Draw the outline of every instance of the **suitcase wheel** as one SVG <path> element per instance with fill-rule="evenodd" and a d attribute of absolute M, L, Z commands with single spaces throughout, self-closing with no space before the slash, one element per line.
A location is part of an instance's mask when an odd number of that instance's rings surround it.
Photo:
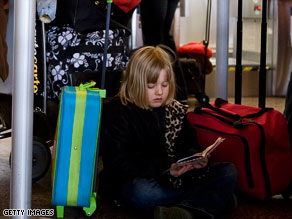
<path fill-rule="evenodd" d="M 87 217 L 91 217 L 95 211 L 96 209 L 96 194 L 95 192 L 93 193 L 92 194 L 90 198 L 90 206 L 88 207 L 83 207 L 83 211 L 84 211 Z M 57 218 L 64 218 L 64 206 L 56 206 L 56 210 Z"/>
<path fill-rule="evenodd" d="M 34 137 L 33 140 L 33 146 L 32 165 L 32 181 L 33 183 L 37 181 L 43 177 L 47 172 L 50 166 L 51 160 L 51 152 L 48 145 L 40 138 L 36 137 Z M 9 161 L 10 167 L 11 165 L 11 155 L 10 153 Z"/>
<path fill-rule="evenodd" d="M 83 207 L 83 209 L 86 214 L 86 216 L 91 217 L 89 216 L 93 216 L 92 215 L 96 209 L 96 193 L 94 193 L 96 192 L 92 193 L 90 200 L 90 206 L 88 207 Z"/>
<path fill-rule="evenodd" d="M 64 216 L 64 206 L 56 206 L 57 219 L 58 218 L 63 218 Z"/>
<path fill-rule="evenodd" d="M 33 142 L 33 148 L 32 167 L 32 182 L 35 182 L 42 178 L 47 172 L 50 166 L 51 160 L 51 152 L 49 146 L 41 139 L 37 137 L 34 137 Z"/>

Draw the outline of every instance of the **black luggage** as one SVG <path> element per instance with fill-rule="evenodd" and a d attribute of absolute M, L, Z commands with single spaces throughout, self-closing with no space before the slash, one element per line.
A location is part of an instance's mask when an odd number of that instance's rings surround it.
<path fill-rule="evenodd" d="M 204 85 L 203 87 L 204 80 L 204 76 L 196 59 L 190 58 L 180 58 L 180 61 L 186 84 L 188 95 L 196 95 L 204 92 Z"/>

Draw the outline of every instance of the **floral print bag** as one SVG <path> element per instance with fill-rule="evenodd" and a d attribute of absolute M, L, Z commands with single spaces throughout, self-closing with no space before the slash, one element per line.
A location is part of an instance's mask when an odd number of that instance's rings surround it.
<path fill-rule="evenodd" d="M 96 73 L 96 79 L 101 72 L 103 56 L 103 52 L 105 40 L 105 30 L 96 31 L 85 34 L 78 33 L 72 28 L 68 26 L 58 27 L 60 26 L 51 26 L 47 32 L 47 73 L 48 71 L 47 80 L 47 99 L 59 99 L 61 91 L 61 88 L 67 85 L 76 86 L 70 79 L 70 74 L 91 74 Z M 108 72 L 120 72 L 125 69 L 129 59 L 129 50 L 128 39 L 130 35 L 129 31 L 125 29 L 115 29 L 113 30 L 109 30 L 109 43 L 106 66 Z"/>

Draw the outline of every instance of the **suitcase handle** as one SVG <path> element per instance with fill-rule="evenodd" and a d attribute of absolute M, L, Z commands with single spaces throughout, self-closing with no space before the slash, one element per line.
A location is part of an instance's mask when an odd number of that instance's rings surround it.
<path fill-rule="evenodd" d="M 109 30 L 110 22 L 111 8 L 112 0 L 107 0 L 107 6 L 106 23 L 105 38 L 104 51 L 103 55 L 102 70 L 101 85 L 101 89 L 104 89 L 105 85 L 106 70 L 107 66 L 106 67 L 107 57 L 108 44 L 109 38 Z"/>
<path fill-rule="evenodd" d="M 244 116 L 240 116 L 240 115 L 227 110 L 221 108 L 222 104 L 228 103 L 229 102 L 225 100 L 220 98 L 216 98 L 215 103 L 215 107 L 210 104 L 211 103 L 206 103 L 204 106 L 204 108 L 206 108 L 218 113 L 220 115 L 233 121 L 235 122 L 228 121 L 231 123 L 233 123 L 233 126 L 238 128 L 242 127 L 242 119 L 247 118 L 251 119 L 256 118 L 268 111 L 273 110 L 273 108 L 262 108 L 256 113 L 249 114 Z M 197 113 L 203 112 L 206 113 L 208 112 L 204 111 L 201 107 L 197 107 L 199 108 L 195 108 L 194 112 Z"/>
<path fill-rule="evenodd" d="M 232 117 L 236 118 L 236 116 L 239 116 L 241 118 L 256 118 L 260 116 L 266 112 L 272 110 L 273 110 L 273 108 L 267 107 L 262 108 L 256 113 L 249 114 L 244 116 L 241 116 L 225 109 L 220 108 L 222 109 L 219 110 L 219 109 L 222 105 L 222 104 L 227 103 L 229 102 L 225 100 L 220 98 L 216 98 L 215 103 L 215 105 L 218 109 L 218 111 L 225 111 L 223 112 L 226 114 L 230 114 L 234 116 Z M 228 117 L 227 115 L 227 117 L 232 119 L 231 117 L 233 116 Z M 210 106 L 214 108 L 216 107 Z"/>
<path fill-rule="evenodd" d="M 199 114 L 204 113 L 217 119 L 229 125 L 234 127 L 234 128 L 238 129 L 246 127 L 246 126 L 247 125 L 242 123 L 242 119 L 240 118 L 237 120 L 229 121 L 231 120 L 226 119 L 226 117 L 229 118 L 229 117 L 224 115 L 222 116 L 217 115 L 213 114 L 212 113 L 205 110 L 200 107 L 196 107 L 198 108 L 195 108 L 194 113 Z M 223 114 L 218 113 L 221 115 Z"/>
<path fill-rule="evenodd" d="M 215 107 L 213 106 L 209 103 L 208 103 L 203 107 L 205 107 L 214 111 L 221 115 L 226 117 L 235 121 L 237 121 L 241 119 L 241 116 L 237 114 L 227 110 L 223 109 L 219 107 Z"/>

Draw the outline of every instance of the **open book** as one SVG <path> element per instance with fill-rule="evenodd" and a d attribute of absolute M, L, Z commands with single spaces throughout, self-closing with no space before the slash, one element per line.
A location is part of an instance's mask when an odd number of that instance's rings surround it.
<path fill-rule="evenodd" d="M 206 157 L 207 156 L 217 147 L 224 141 L 224 138 L 220 137 L 218 137 L 214 143 L 206 148 L 204 151 L 194 154 L 194 155 L 183 158 L 177 161 L 176 163 L 180 165 L 183 164 L 185 164 L 191 162 L 195 162 Z"/>

